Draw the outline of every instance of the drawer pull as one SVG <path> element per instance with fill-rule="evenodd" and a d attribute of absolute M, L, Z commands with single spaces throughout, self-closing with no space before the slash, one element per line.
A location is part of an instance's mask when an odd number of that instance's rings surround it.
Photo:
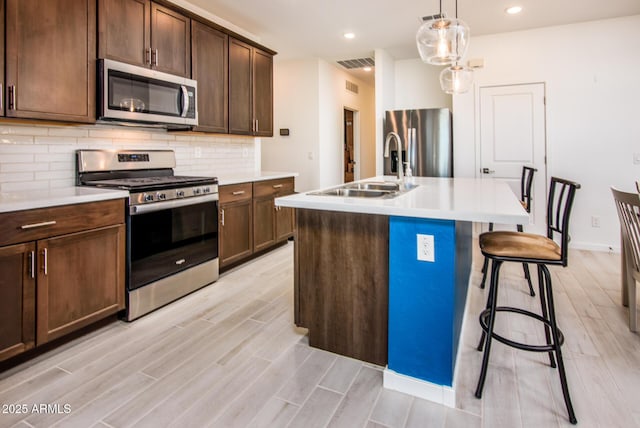
<path fill-rule="evenodd" d="M 185 259 L 182 259 L 178 260 L 174 263 L 177 265 L 181 265 L 185 263 L 186 261 Z"/>
<path fill-rule="evenodd" d="M 48 221 L 44 222 L 36 223 L 31 224 L 23 225 L 20 227 L 22 230 L 26 230 L 31 229 L 42 227 L 54 225 L 58 222 L 55 221 Z"/>
<path fill-rule="evenodd" d="M 281 188 L 285 185 L 281 184 L 278 184 L 271 186 L 275 189 Z"/>
<path fill-rule="evenodd" d="M 245 191 L 243 190 L 241 191 L 236 191 L 232 192 L 233 197 L 234 196 L 236 196 L 240 195 L 245 194 Z"/>
<path fill-rule="evenodd" d="M 29 254 L 29 265 L 30 263 L 29 273 L 31 278 L 35 278 L 35 260 L 36 256 L 35 255 L 35 251 L 31 251 Z"/>

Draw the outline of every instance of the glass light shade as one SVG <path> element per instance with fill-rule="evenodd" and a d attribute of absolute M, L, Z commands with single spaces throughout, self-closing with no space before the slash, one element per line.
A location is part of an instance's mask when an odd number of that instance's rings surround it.
<path fill-rule="evenodd" d="M 437 65 L 444 65 L 454 63 L 458 61 L 463 57 L 467 50 L 470 33 L 469 27 L 460 19 L 443 17 L 426 21 L 420 26 L 416 35 L 416 41 L 418 50 L 423 61 L 430 64 Z"/>
<path fill-rule="evenodd" d="M 449 94 L 460 94 L 468 92 L 473 82 L 473 70 L 467 67 L 455 64 L 443 70 L 440 75 L 440 81 L 442 90 Z"/>

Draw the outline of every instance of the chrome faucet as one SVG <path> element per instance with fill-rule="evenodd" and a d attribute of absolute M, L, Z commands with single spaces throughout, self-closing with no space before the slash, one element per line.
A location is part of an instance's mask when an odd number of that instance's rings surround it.
<path fill-rule="evenodd" d="M 398 174 L 397 178 L 401 185 L 405 184 L 404 183 L 403 165 L 402 158 L 402 143 L 399 135 L 395 132 L 389 132 L 386 137 L 384 149 L 384 157 L 387 158 L 389 157 L 389 147 L 391 139 L 394 138 L 396 142 L 396 147 L 398 155 L 398 170 L 397 174 Z"/>

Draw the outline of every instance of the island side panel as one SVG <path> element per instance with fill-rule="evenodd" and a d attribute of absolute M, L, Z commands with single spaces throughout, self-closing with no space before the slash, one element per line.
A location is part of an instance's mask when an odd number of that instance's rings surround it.
<path fill-rule="evenodd" d="M 296 247 L 297 271 L 296 292 L 298 303 L 297 324 L 309 329 L 309 345 L 382 366 L 387 364 L 387 355 L 389 228 L 387 216 L 303 209 L 297 209 L 297 232 Z"/>
<path fill-rule="evenodd" d="M 401 217 L 390 217 L 389 331 L 389 369 L 397 373 L 423 380 L 438 385 L 452 387 L 458 342 L 464 309 L 470 264 L 470 227 L 448 220 L 437 220 Z M 434 261 L 417 260 L 418 235 L 432 236 L 434 243 Z"/>

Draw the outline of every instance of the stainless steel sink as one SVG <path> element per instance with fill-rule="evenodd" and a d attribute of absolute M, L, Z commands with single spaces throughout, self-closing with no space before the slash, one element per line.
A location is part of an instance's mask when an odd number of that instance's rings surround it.
<path fill-rule="evenodd" d="M 378 190 L 391 191 L 399 191 L 400 187 L 398 183 L 384 182 L 363 182 L 361 183 L 354 183 L 345 185 L 344 187 L 350 189 Z"/>
<path fill-rule="evenodd" d="M 389 182 L 361 182 L 359 183 L 348 183 L 344 185 L 326 190 L 308 193 L 311 195 L 349 197 L 376 198 L 394 198 L 418 186 L 414 184 L 405 184 L 404 189 L 401 189 L 399 183 Z"/>
<path fill-rule="evenodd" d="M 382 190 L 356 189 L 350 188 L 334 188 L 328 190 L 317 192 L 313 192 L 309 194 L 314 195 L 334 196 L 347 197 L 361 197 L 378 198 L 392 195 L 392 191 Z"/>

